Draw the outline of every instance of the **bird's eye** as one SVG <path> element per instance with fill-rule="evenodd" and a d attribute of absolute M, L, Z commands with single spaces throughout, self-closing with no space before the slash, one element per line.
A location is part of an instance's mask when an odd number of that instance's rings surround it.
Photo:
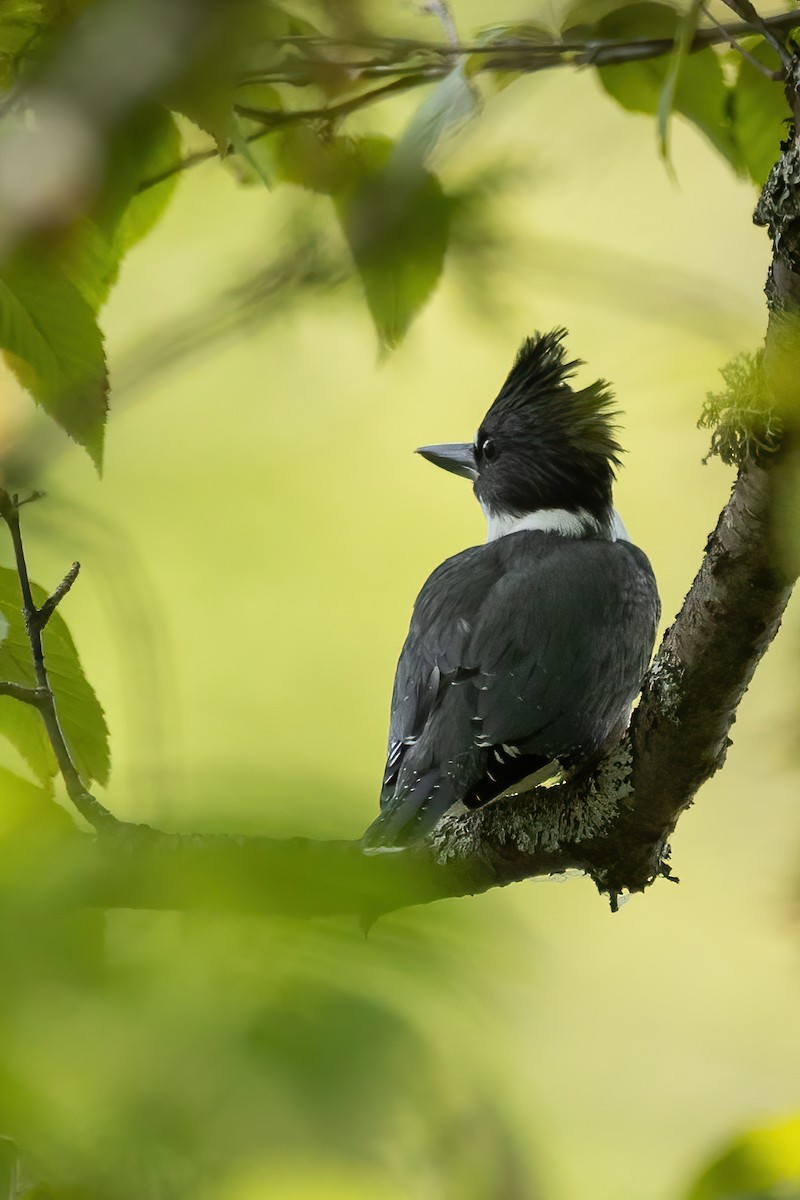
<path fill-rule="evenodd" d="M 484 460 L 488 462 L 493 461 L 497 456 L 497 449 L 496 444 L 491 437 L 486 437 L 480 445 L 480 452 Z"/>

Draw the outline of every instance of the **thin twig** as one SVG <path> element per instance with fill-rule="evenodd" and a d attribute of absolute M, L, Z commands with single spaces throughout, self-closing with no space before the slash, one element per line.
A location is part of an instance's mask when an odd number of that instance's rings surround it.
<path fill-rule="evenodd" d="M 417 74 L 410 77 L 396 79 L 369 92 L 350 98 L 332 106 L 290 111 L 258 109 L 240 105 L 233 106 L 238 115 L 262 122 L 262 127 L 248 134 L 245 140 L 250 144 L 275 131 L 303 121 L 335 121 L 369 104 L 383 99 L 386 95 L 410 89 L 430 80 Z M 147 178 L 138 185 L 137 192 L 145 191 L 184 170 L 219 156 L 218 148 L 214 147 L 207 150 L 198 151 L 153 176 Z"/>
<path fill-rule="evenodd" d="M 116 819 L 87 789 L 74 762 L 61 728 L 54 695 L 50 684 L 46 667 L 42 639 L 42 630 L 59 601 L 66 593 L 77 575 L 77 564 L 73 564 L 73 568 L 41 609 L 37 609 L 33 597 L 25 556 L 19 520 L 19 501 L 0 491 L 0 514 L 10 530 L 23 603 L 23 614 L 32 654 L 38 699 L 35 703 L 41 713 L 45 727 L 69 796 L 79 813 L 96 829 L 118 825 Z M 52 606 L 43 619 L 42 615 L 48 605 Z"/>
<path fill-rule="evenodd" d="M 40 630 L 44 628 L 58 605 L 71 588 L 78 576 L 80 569 L 80 563 L 76 561 L 72 565 L 59 585 L 38 610 L 36 619 Z"/>
<path fill-rule="evenodd" d="M 759 14 L 750 0 L 723 0 L 724 3 L 750 27 L 751 31 L 760 34 L 776 51 L 785 70 L 792 65 L 792 56 L 785 45 L 768 24 Z"/>
<path fill-rule="evenodd" d="M 17 700 L 35 707 L 41 708 L 45 698 L 45 694 L 38 688 L 31 688 L 15 682 L 9 681 L 0 681 L 0 696 L 9 696 Z"/>
<path fill-rule="evenodd" d="M 772 81 L 775 81 L 781 76 L 770 70 L 768 66 L 759 60 L 747 50 L 732 36 L 726 36 L 726 40 L 730 47 L 762 74 Z M 703 8 L 704 15 L 721 31 L 726 32 L 725 27 L 713 15 L 704 3 Z"/>

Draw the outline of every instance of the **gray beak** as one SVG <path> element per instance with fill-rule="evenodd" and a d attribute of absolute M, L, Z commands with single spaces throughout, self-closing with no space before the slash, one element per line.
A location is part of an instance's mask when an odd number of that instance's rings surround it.
<path fill-rule="evenodd" d="M 432 463 L 451 472 L 474 481 L 478 478 L 478 473 L 472 444 L 445 444 L 441 445 L 424 446 L 419 448 L 415 451 Z"/>

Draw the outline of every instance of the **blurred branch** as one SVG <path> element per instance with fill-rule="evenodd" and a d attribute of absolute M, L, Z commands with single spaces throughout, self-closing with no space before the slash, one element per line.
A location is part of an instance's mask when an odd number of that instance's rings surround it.
<path fill-rule="evenodd" d="M 610 39 L 540 42 L 526 42 L 518 39 L 498 40 L 488 44 L 447 44 L 386 38 L 367 43 L 385 53 L 380 57 L 349 62 L 342 52 L 359 50 L 359 45 L 321 37 L 295 37 L 283 40 L 294 49 L 306 50 L 306 57 L 293 56 L 269 69 L 248 71 L 241 83 L 283 83 L 301 87 L 317 84 L 321 71 L 347 72 L 359 81 L 377 77 L 395 76 L 387 83 L 324 107 L 267 110 L 245 105 L 234 106 L 238 114 L 261 124 L 245 138 L 251 143 L 278 130 L 306 122 L 334 123 L 370 105 L 399 93 L 441 80 L 452 72 L 455 57 L 470 56 L 478 60 L 473 65 L 474 74 L 497 72 L 527 74 L 558 67 L 613 66 L 667 56 L 674 51 L 674 38 L 659 38 L 624 40 Z M 800 25 L 800 14 L 791 12 L 760 20 L 756 29 L 749 19 L 724 25 L 716 21 L 697 31 L 688 49 L 691 54 L 717 44 L 734 43 L 737 37 L 757 34 L 782 47 L 779 36 Z M 142 182 L 138 190 L 143 191 L 182 171 L 219 156 L 217 147 L 195 152 Z"/>
<path fill-rule="evenodd" d="M 19 519 L 20 500 L 0 489 L 0 515 L 8 527 L 12 541 L 23 604 L 23 611 L 37 685 L 35 689 L 18 689 L 12 684 L 2 684 L 0 692 L 36 706 L 39 710 L 69 796 L 79 813 L 97 830 L 117 823 L 115 818 L 85 787 L 73 760 L 61 729 L 55 700 L 48 677 L 42 641 L 42 633 L 57 606 L 68 592 L 78 575 L 79 563 L 74 563 L 60 584 L 38 609 L 35 605 L 28 573 Z"/>
<path fill-rule="evenodd" d="M 365 855 L 355 842 L 170 834 L 129 826 L 101 838 L 94 848 L 82 898 L 94 905 L 153 908 L 244 910 L 302 917 L 354 913 L 368 920 L 400 907 L 481 892 L 530 877 L 580 870 L 590 875 L 615 906 L 622 891 L 642 891 L 659 876 L 669 877 L 667 839 L 702 784 L 722 766 L 737 706 L 778 627 L 793 583 L 773 553 L 771 535 L 782 460 L 778 456 L 764 465 L 744 465 L 678 618 L 663 640 L 628 735 L 588 778 L 531 792 L 440 823 L 433 844 L 400 852 Z"/>
<path fill-rule="evenodd" d="M 663 639 L 627 735 L 587 776 L 550 789 L 539 789 L 441 822 L 429 844 L 401 852 L 365 855 L 358 843 L 169 834 L 134 826 L 113 828 L 93 844 L 81 898 L 84 902 L 103 906 L 235 909 L 300 916 L 358 913 L 367 921 L 399 907 L 478 892 L 527 878 L 578 869 L 588 874 L 615 907 L 622 891 L 642 891 L 658 877 L 670 878 L 668 838 L 701 786 L 723 765 L 737 709 L 758 664 L 776 634 L 800 567 L 796 546 L 787 554 L 782 533 L 791 508 L 786 500 L 800 473 L 797 439 L 797 350 L 800 340 L 800 142 L 795 131 L 764 187 L 755 220 L 769 227 L 774 249 L 767 287 L 770 317 L 763 359 L 768 384 L 781 410 L 786 431 L 781 449 L 770 455 L 746 457 L 679 615 Z M 800 59 L 793 60 L 786 88 L 796 122 L 800 115 Z"/>

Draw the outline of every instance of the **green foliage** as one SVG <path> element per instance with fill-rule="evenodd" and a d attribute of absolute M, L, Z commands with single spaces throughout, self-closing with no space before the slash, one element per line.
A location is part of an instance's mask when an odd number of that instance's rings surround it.
<path fill-rule="evenodd" d="M 702 1174 L 687 1195 L 686 1200 L 798 1200 L 800 1196 L 800 1116 L 794 1116 L 772 1125 L 750 1131 L 736 1138 Z"/>
<path fill-rule="evenodd" d="M 663 157 L 668 158 L 668 134 L 669 122 L 675 103 L 677 86 L 698 25 L 703 0 L 692 0 L 687 10 L 680 20 L 673 50 L 664 84 L 659 99 L 657 114 L 661 150 Z"/>
<path fill-rule="evenodd" d="M 736 54 L 737 77 L 732 94 L 732 119 L 743 164 L 754 183 L 761 188 L 776 160 L 778 146 L 787 133 L 787 126 L 790 116 L 782 81 L 770 79 L 751 62 Z M 746 46 L 749 53 L 771 71 L 777 71 L 780 65 L 776 52 L 762 42 L 747 41 Z"/>
<path fill-rule="evenodd" d="M 452 206 L 437 177 L 424 169 L 408 171 L 398 169 L 391 153 L 391 144 L 378 139 L 364 139 L 356 149 L 355 168 L 345 187 L 334 198 L 381 344 L 388 350 L 398 346 L 416 315 L 430 298 L 441 276 L 450 229 Z"/>
<path fill-rule="evenodd" d="M 88 785 L 94 780 L 102 784 L 107 782 L 109 771 L 108 733 L 102 709 L 83 672 L 72 638 L 60 613 L 55 611 L 42 634 L 47 667 L 63 733 L 79 771 Z M 0 644 L 0 679 L 35 687 L 36 680 L 22 614 L 18 579 L 15 571 L 0 567 L 0 614 L 4 635 Z M 0 731 L 15 746 L 39 781 L 46 786 L 55 773 L 56 763 L 43 731 L 41 717 L 35 708 L 9 697 L 0 697 Z M 40 606 L 46 598 L 47 593 L 34 584 L 34 602 Z"/>
<path fill-rule="evenodd" d="M 288 130 L 277 143 L 280 178 L 332 197 L 382 346 L 390 350 L 400 342 L 412 321 L 434 291 L 442 272 L 454 205 L 435 175 L 412 159 L 433 149 L 430 138 L 418 140 L 416 134 L 400 149 L 387 138 L 320 138 L 306 128 Z M 438 121 L 440 132 L 445 123 Z"/>
<path fill-rule="evenodd" d="M 15 375 L 36 401 L 77 442 L 86 448 L 99 469 L 102 461 L 103 438 L 107 407 L 108 383 L 102 336 L 94 313 L 81 292 L 53 259 L 34 246 L 19 250 L 3 264 L 0 276 L 0 344 Z"/>
<path fill-rule="evenodd" d="M 716 455 L 729 465 L 741 465 L 748 459 L 771 453 L 778 447 L 782 430 L 782 423 L 765 390 L 760 354 L 742 353 L 720 370 L 725 386 L 722 392 L 708 394 L 698 425 L 702 428 L 712 430 L 711 445 L 706 459 Z"/>
<path fill-rule="evenodd" d="M 658 38 L 677 40 L 678 46 L 670 59 L 662 57 L 597 68 L 604 89 L 626 110 L 659 116 L 659 126 L 664 143 L 667 113 L 674 109 L 696 125 L 718 150 L 738 169 L 739 153 L 733 133 L 729 111 L 728 90 L 719 59 L 711 49 L 689 55 L 685 51 L 693 31 L 688 16 L 682 25 L 678 12 L 668 5 L 646 0 L 611 10 L 596 23 L 595 36 L 623 40 Z"/>

